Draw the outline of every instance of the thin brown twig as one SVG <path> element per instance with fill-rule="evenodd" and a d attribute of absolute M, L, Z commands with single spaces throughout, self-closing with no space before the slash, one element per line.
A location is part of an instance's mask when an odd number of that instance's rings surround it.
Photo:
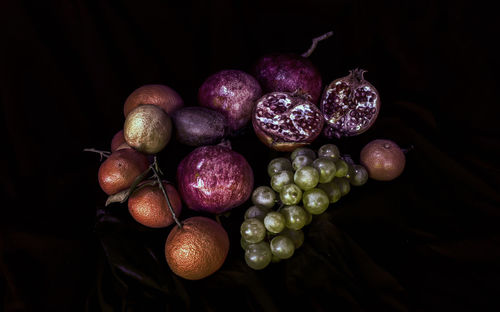
<path fill-rule="evenodd" d="M 158 164 L 157 163 L 157 157 L 155 154 L 154 158 L 154 162 L 151 166 L 152 171 L 153 170 L 155 178 L 157 179 L 159 186 L 162 191 L 164 196 L 166 199 L 168 207 L 172 215 L 174 220 L 179 227 L 182 228 L 182 224 L 181 223 L 178 219 L 175 213 L 167 193 L 165 189 L 162 181 L 161 181 L 159 173 L 157 169 Z"/>
<path fill-rule="evenodd" d="M 100 159 L 102 162 L 103 157 L 104 157 L 108 158 L 111 154 L 111 152 L 98 150 L 93 148 L 86 148 L 82 151 L 87 152 L 93 152 L 99 154 L 100 154 Z"/>
<path fill-rule="evenodd" d="M 331 31 L 313 39 L 312 40 L 312 44 L 308 51 L 302 54 L 302 57 L 306 58 L 310 56 L 314 51 L 316 49 L 317 45 L 320 41 L 324 40 L 332 36 L 333 35 L 333 31 Z"/>

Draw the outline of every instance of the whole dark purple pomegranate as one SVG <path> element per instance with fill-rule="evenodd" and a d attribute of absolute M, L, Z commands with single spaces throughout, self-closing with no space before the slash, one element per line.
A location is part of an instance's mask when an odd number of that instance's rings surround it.
<path fill-rule="evenodd" d="M 333 32 L 329 32 L 321 36 L 313 39 L 313 43 L 309 50 L 301 55 L 289 53 L 276 53 L 263 56 L 256 63 L 253 70 L 254 75 L 262 86 L 264 93 L 280 91 L 301 94 L 308 97 L 311 102 L 317 104 L 321 95 L 322 85 L 322 78 L 320 72 L 312 62 L 308 58 L 315 49 L 319 42 L 332 36 Z"/>
<path fill-rule="evenodd" d="M 323 114 L 325 121 L 324 135 L 328 138 L 359 135 L 369 129 L 375 121 L 378 115 L 380 108 L 380 100 L 378 92 L 374 86 L 364 79 L 365 70 L 359 69 L 355 69 L 350 71 L 349 75 L 335 80 L 326 87 L 323 93 L 320 103 L 320 108 Z"/>
<path fill-rule="evenodd" d="M 178 166 L 177 172 L 178 188 L 182 198 L 188 208 L 193 210 L 219 214 L 243 204 L 250 196 L 253 189 L 254 177 L 252 169 L 244 157 L 240 154 L 230 149 L 227 145 L 219 144 L 220 145 L 198 147 L 185 157 Z"/>
<path fill-rule="evenodd" d="M 266 93 L 275 91 L 290 92 L 295 92 L 310 96 L 310 102 L 317 103 L 321 95 L 322 79 L 319 71 L 309 59 L 295 54 L 271 54 L 262 57 L 257 62 L 254 68 L 254 74 L 257 79 Z"/>
<path fill-rule="evenodd" d="M 222 113 L 227 119 L 230 130 L 234 132 L 245 126 L 250 120 L 255 101 L 262 95 L 262 91 L 260 85 L 254 77 L 240 70 L 222 70 L 208 77 L 201 86 L 198 93 L 198 100 L 200 105 L 213 109 Z"/>
<path fill-rule="evenodd" d="M 318 107 L 303 97 L 284 92 L 273 92 L 265 95 L 257 101 L 253 114 L 252 121 L 255 132 L 258 138 L 269 147 L 278 151 L 292 151 L 298 147 L 307 145 L 314 141 L 321 132 L 324 124 L 324 120 Z"/>

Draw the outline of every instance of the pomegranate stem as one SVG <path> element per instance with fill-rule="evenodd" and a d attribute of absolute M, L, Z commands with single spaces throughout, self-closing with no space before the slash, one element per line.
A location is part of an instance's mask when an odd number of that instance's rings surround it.
<path fill-rule="evenodd" d="M 97 153 L 100 155 L 100 159 L 102 162 L 103 157 L 108 158 L 111 154 L 111 152 L 98 150 L 93 148 L 86 148 L 82 151 L 87 152 L 92 152 Z"/>
<path fill-rule="evenodd" d="M 161 181 L 159 173 L 158 168 L 157 156 L 155 154 L 154 158 L 154 162 L 151 166 L 152 171 L 153 170 L 155 178 L 157 179 L 159 186 L 162 191 L 163 194 L 166 199 L 168 207 L 172 215 L 174 220 L 179 227 L 180 228 L 182 228 L 182 225 L 178 219 L 175 213 L 167 193 L 165 189 L 162 181 Z"/>
<path fill-rule="evenodd" d="M 331 31 L 313 39 L 312 40 L 312 44 L 308 51 L 302 54 L 302 57 L 306 58 L 310 56 L 314 51 L 316 48 L 318 43 L 332 36 L 333 35 L 333 31 Z"/>
<path fill-rule="evenodd" d="M 223 138 L 225 139 L 222 139 L 220 143 L 216 145 L 220 146 L 225 147 L 229 149 L 233 149 L 232 148 L 231 142 L 227 139 Z"/>

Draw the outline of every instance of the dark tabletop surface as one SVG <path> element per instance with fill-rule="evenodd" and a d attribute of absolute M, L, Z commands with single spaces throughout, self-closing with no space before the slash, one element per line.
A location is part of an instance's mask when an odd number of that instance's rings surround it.
<path fill-rule="evenodd" d="M 499 130 L 498 69 L 498 19 L 494 10 L 471 1 L 424 1 L 384 3 L 377 1 L 308 1 L 122 1 L 118 3 L 74 1 L 45 2 L 2 1 L 0 5 L 0 66 L 1 137 L 0 294 L 2 311 L 282 311 L 299 309 L 317 311 L 470 311 L 499 310 L 500 258 Z M 388 138 L 413 149 L 407 155 L 407 166 L 402 176 L 391 182 L 372 181 L 353 190 L 308 227 L 304 246 L 290 259 L 256 272 L 246 266 L 239 243 L 239 229 L 246 204 L 220 220 L 231 238 L 230 252 L 223 267 L 216 274 L 199 281 L 187 281 L 173 275 L 163 258 L 163 246 L 170 229 L 151 230 L 133 222 L 124 205 L 103 206 L 106 199 L 97 182 L 98 155 L 81 152 L 87 147 L 109 150 L 111 138 L 124 124 L 122 109 L 125 98 L 138 86 L 155 83 L 166 84 L 178 91 L 188 105 L 197 105 L 196 94 L 204 78 L 221 69 L 249 70 L 253 62 L 267 52 L 303 52 L 309 47 L 312 38 L 333 29 L 334 36 L 320 44 L 310 58 L 319 68 L 325 84 L 357 67 L 369 70 L 365 77 L 379 89 L 383 107 L 374 126 L 362 135 L 333 142 L 356 159 L 363 145 L 375 138 Z M 256 186 L 269 183 L 264 166 L 280 153 L 272 152 L 259 142 L 250 127 L 230 140 L 234 149 L 245 156 L 254 170 Z M 193 149 L 173 141 L 159 154 L 160 164 L 168 179 L 174 180 L 177 163 Z M 312 145 L 316 148 L 328 140 L 320 139 Z M 185 209 L 182 218 L 196 214 Z"/>

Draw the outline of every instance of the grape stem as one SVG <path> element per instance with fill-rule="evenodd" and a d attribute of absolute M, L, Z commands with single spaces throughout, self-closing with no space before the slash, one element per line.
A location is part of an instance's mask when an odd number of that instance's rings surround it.
<path fill-rule="evenodd" d="M 87 152 L 92 152 L 96 153 L 100 155 L 100 159 L 102 162 L 103 157 L 108 158 L 111 154 L 111 152 L 98 150 L 93 148 L 86 148 L 82 151 Z"/>
<path fill-rule="evenodd" d="M 312 44 L 308 51 L 307 51 L 301 55 L 302 57 L 307 58 L 313 53 L 316 48 L 318 43 L 332 36 L 333 35 L 333 31 L 331 31 L 313 39 L 312 40 Z"/>
<path fill-rule="evenodd" d="M 279 202 L 279 206 L 276 211 L 278 212 L 282 211 L 280 210 L 285 206 L 280 200 Z"/>
<path fill-rule="evenodd" d="M 163 183 L 160 178 L 160 172 L 157 160 L 157 156 L 155 154 L 154 159 L 154 163 L 150 166 L 154 173 L 154 177 L 155 177 L 163 194 L 166 199 L 168 207 L 172 215 L 174 220 L 179 227 L 179 228 L 183 228 L 181 223 L 178 219 L 175 213 L 167 193 L 164 187 Z"/>

